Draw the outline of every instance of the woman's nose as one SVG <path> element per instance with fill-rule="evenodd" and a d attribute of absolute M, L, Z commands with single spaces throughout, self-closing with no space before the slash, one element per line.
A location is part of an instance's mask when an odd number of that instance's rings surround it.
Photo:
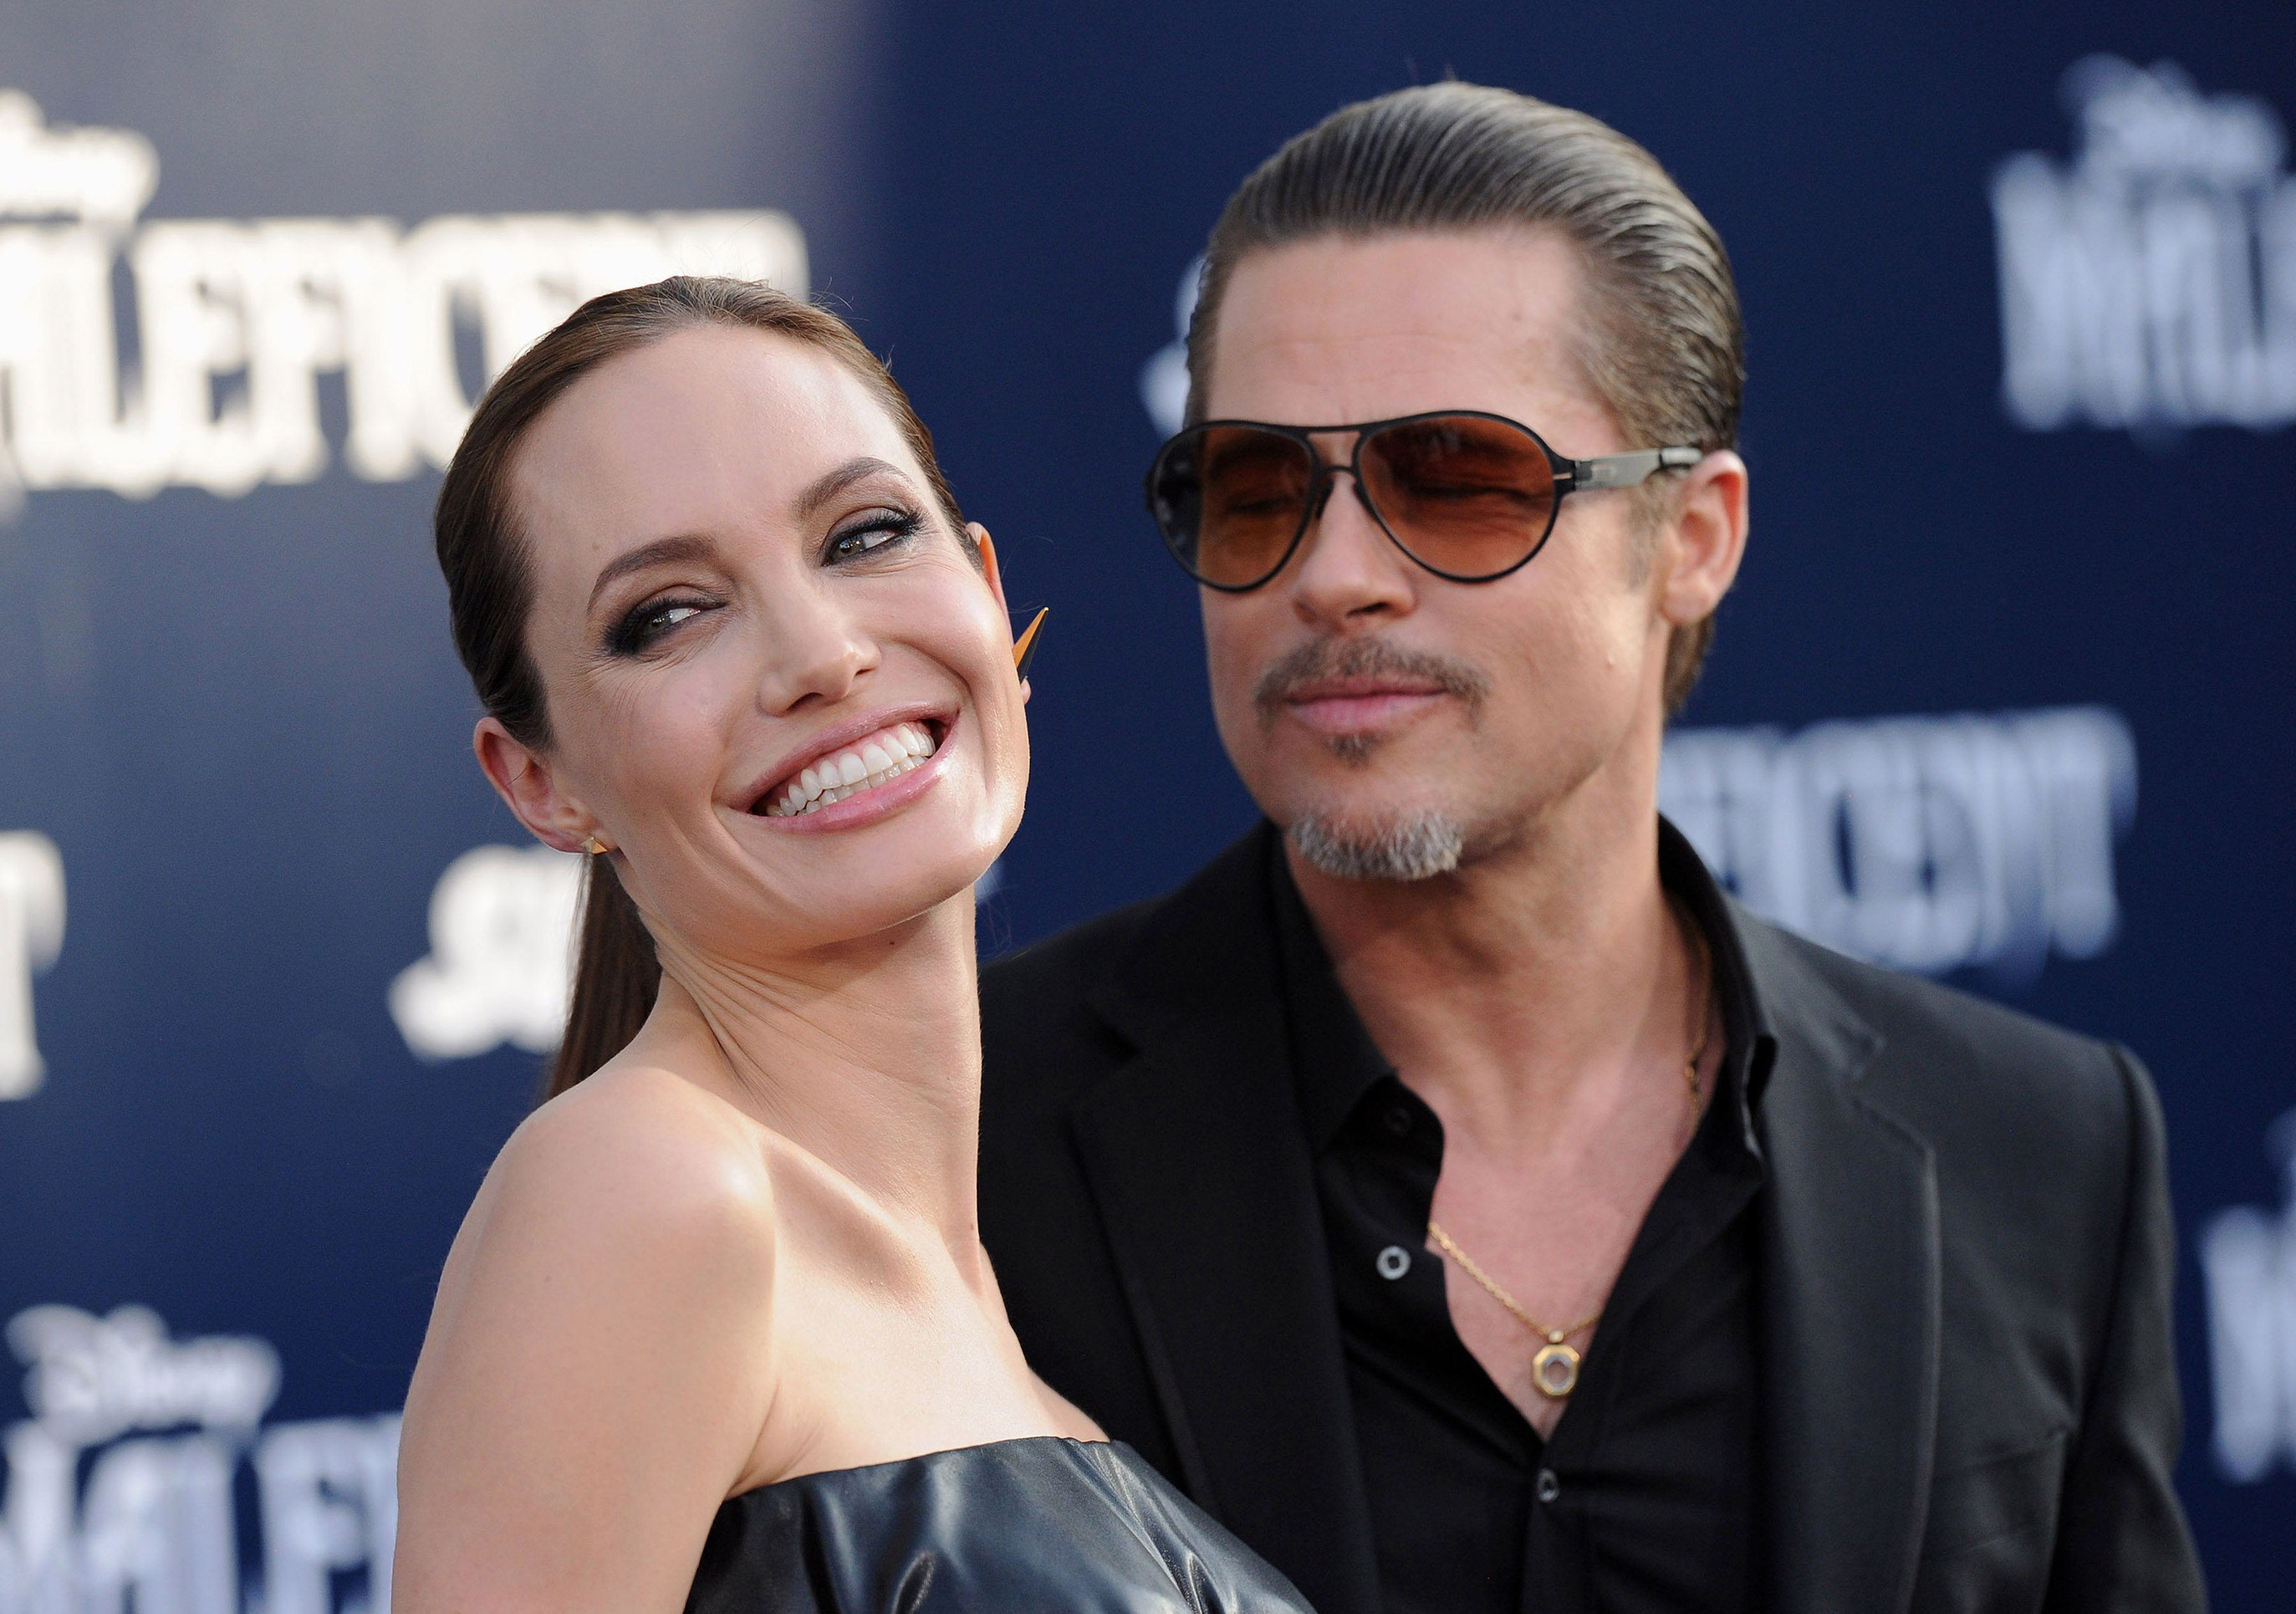
<path fill-rule="evenodd" d="M 768 623 L 758 692 L 760 707 L 775 715 L 797 710 L 812 702 L 832 703 L 846 696 L 881 660 L 877 646 L 848 614 L 816 600 L 807 608 L 778 613 L 778 619 Z"/>

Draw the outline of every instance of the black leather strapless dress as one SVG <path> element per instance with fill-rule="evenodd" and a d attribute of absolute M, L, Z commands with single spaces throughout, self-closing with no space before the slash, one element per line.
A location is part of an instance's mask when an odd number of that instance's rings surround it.
<path fill-rule="evenodd" d="M 1172 1487 L 1128 1446 L 1033 1437 L 954 1450 L 882 1464 L 801 1476 L 728 1499 L 716 1515 L 686 1607 L 687 1614 L 1313 1614 L 1285 1578 Z"/>

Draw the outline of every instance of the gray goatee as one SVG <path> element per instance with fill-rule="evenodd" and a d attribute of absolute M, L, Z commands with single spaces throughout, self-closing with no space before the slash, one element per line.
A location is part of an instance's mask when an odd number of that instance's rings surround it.
<path fill-rule="evenodd" d="M 1285 832 L 1291 843 L 1311 866 L 1332 877 L 1354 881 L 1406 882 L 1422 881 L 1455 871 L 1464 848 L 1464 831 L 1455 820 L 1437 812 L 1414 815 L 1376 824 L 1358 824 L 1311 811 L 1298 815 Z"/>
<path fill-rule="evenodd" d="M 1311 808 L 1297 816 L 1285 831 L 1292 844 L 1312 867 L 1337 879 L 1405 882 L 1423 881 L 1456 869 L 1464 849 L 1464 829 L 1456 820 L 1438 811 L 1425 811 L 1382 821 L 1364 822 Z M 1326 677 L 1392 676 L 1431 683 L 1464 701 L 1472 723 L 1488 693 L 1488 681 L 1473 667 L 1451 658 L 1401 649 L 1376 637 L 1348 642 L 1322 637 L 1304 643 L 1267 668 L 1255 684 L 1254 700 L 1264 727 L 1272 727 L 1286 700 L 1300 687 Z M 1342 734 L 1325 741 L 1328 750 L 1342 761 L 1358 766 L 1367 765 L 1379 746 L 1376 737 Z"/>

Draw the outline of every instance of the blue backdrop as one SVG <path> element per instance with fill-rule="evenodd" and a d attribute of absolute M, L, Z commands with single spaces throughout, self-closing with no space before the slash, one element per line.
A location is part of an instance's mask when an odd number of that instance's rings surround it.
<path fill-rule="evenodd" d="M 1003 947 L 1177 882 L 1250 821 L 1205 709 L 1195 601 L 1137 505 L 1177 296 L 1226 192 L 1279 142 L 1344 101 L 1454 72 L 1592 111 L 1653 149 L 1729 242 L 1751 328 L 1750 560 L 1669 763 L 1668 802 L 1747 897 L 1841 947 L 1919 967 L 2141 1052 L 2161 1087 L 2185 1256 L 2177 1307 L 2189 1433 L 2179 1478 L 2221 1609 L 2284 1607 L 2296 1512 L 2296 1135 L 2284 1010 L 2296 936 L 2287 600 L 2296 595 L 2296 201 L 2281 120 L 2296 115 L 2296 13 L 2257 6 L 1524 7 L 1484 3 L 1074 5 L 579 4 L 48 3 L 0 19 L 0 1304 L 25 1401 L 0 1390 L 10 1487 L 0 1504 L 0 1610 L 132 1606 L 329 1610 L 381 1600 L 393 1427 L 444 1250 L 489 1158 L 526 1108 L 563 984 L 564 864 L 521 842 L 468 759 L 472 700 L 449 648 L 426 523 L 438 464 L 483 376 L 579 294 L 692 266 L 809 283 L 887 354 L 937 432 L 961 501 L 997 535 L 1017 605 L 1055 607 L 1036 679 L 1033 801 L 983 914 L 984 945 Z"/>

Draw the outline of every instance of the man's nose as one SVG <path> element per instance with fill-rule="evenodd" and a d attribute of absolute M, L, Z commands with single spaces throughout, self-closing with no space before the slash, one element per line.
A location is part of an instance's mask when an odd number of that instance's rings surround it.
<path fill-rule="evenodd" d="M 1321 480 L 1291 586 L 1295 610 L 1307 620 L 1334 625 L 1367 615 L 1381 616 L 1407 611 L 1414 604 L 1415 579 L 1409 576 L 1410 562 L 1396 547 L 1376 519 L 1358 479 L 1349 467 L 1328 466 Z"/>

